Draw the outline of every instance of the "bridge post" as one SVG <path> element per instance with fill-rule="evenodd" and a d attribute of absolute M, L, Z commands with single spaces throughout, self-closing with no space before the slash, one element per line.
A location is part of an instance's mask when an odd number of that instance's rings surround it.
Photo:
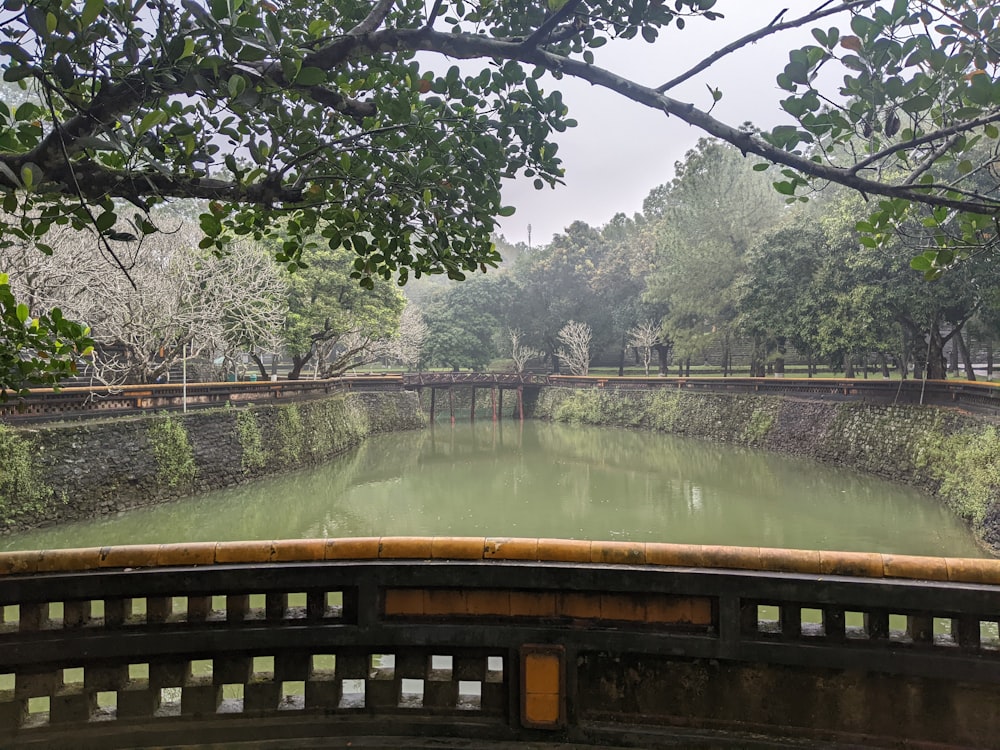
<path fill-rule="evenodd" d="M 503 396 L 504 390 L 501 386 L 499 389 L 498 404 L 499 417 L 502 421 L 503 411 Z"/>
<path fill-rule="evenodd" d="M 431 389 L 430 410 L 430 422 L 433 424 L 435 417 L 435 407 L 436 393 L 436 389 L 432 385 Z"/>
<path fill-rule="evenodd" d="M 494 385 L 491 389 L 491 399 L 492 419 L 493 423 L 497 421 L 497 389 Z"/>
<path fill-rule="evenodd" d="M 476 397 L 476 387 L 472 386 L 471 400 L 470 413 L 470 422 L 474 422 L 475 417 Z"/>
<path fill-rule="evenodd" d="M 519 420 L 523 422 L 524 418 L 523 393 L 523 386 L 519 385 L 517 389 L 518 408 Z"/>
<path fill-rule="evenodd" d="M 448 389 L 449 398 L 449 402 L 450 420 L 453 426 L 455 422 L 454 403 L 454 390 L 453 386 L 449 386 Z"/>

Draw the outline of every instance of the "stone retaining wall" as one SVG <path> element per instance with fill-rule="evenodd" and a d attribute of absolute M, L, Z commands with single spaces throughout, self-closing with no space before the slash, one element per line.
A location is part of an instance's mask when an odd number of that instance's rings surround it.
<path fill-rule="evenodd" d="M 982 544 L 995 553 L 1000 552 L 1000 438 L 993 423 L 956 411 L 930 407 L 872 405 L 858 402 L 820 402 L 768 396 L 692 393 L 668 389 L 645 391 L 545 388 L 541 391 L 533 416 L 558 421 L 652 429 L 679 435 L 752 446 L 822 460 L 923 488 L 943 499 L 953 511 L 968 522 Z"/>
<path fill-rule="evenodd" d="M 65 520 L 94 517 L 233 485 L 327 460 L 357 444 L 369 434 L 422 427 L 425 422 L 413 392 L 377 392 L 303 401 L 124 418 L 21 429 L 0 427 L 0 453 L 17 458 L 0 467 L 0 530 L 13 531 Z"/>

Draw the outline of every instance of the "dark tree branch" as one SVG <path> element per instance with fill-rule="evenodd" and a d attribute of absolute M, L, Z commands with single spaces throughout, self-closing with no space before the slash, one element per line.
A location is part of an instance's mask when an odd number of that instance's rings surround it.
<path fill-rule="evenodd" d="M 367 17 L 348 32 L 349 36 L 358 36 L 370 33 L 376 30 L 384 21 L 396 0 L 379 0 L 372 9 Z"/>
<path fill-rule="evenodd" d="M 873 4 L 874 0 L 853 0 L 828 8 L 822 7 L 806 15 L 788 22 L 770 24 L 723 47 L 680 75 L 654 89 L 659 93 L 663 93 L 686 81 L 710 67 L 724 57 L 737 51 L 768 36 L 788 29 L 795 28 L 833 14 Z M 781 14 L 775 19 L 780 18 Z"/>
<path fill-rule="evenodd" d="M 545 43 L 547 37 L 556 27 L 570 16 L 575 10 L 581 4 L 582 0 L 567 0 L 562 7 L 544 21 L 523 43 L 525 47 L 534 47 Z"/>

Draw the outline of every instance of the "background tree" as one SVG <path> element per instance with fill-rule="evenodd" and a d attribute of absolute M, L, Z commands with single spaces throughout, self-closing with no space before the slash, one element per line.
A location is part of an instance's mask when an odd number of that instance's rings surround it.
<path fill-rule="evenodd" d="M 309 266 L 297 269 L 289 278 L 288 311 L 283 330 L 284 348 L 293 361 L 288 379 L 298 379 L 307 365 L 311 363 L 317 371 L 331 376 L 343 372 L 355 358 L 372 350 L 377 342 L 388 339 L 396 333 L 405 301 L 401 293 L 391 284 L 381 281 L 375 282 L 370 290 L 361 289 L 351 276 L 354 265 L 353 253 L 345 248 L 317 248 L 310 255 Z"/>
<path fill-rule="evenodd" d="M 649 377 L 650 364 L 653 352 L 657 344 L 661 343 L 661 323 L 650 320 L 646 320 L 628 330 L 628 345 L 635 348 L 640 354 L 644 368 L 645 375 Z"/>
<path fill-rule="evenodd" d="M 408 302 L 401 315 L 398 334 L 389 341 L 389 356 L 400 363 L 409 370 L 420 367 L 424 349 L 429 333 L 429 329 L 421 312 L 412 302 Z"/>
<path fill-rule="evenodd" d="M 561 344 L 557 354 L 562 361 L 573 375 L 588 375 L 590 365 L 592 332 L 590 326 L 585 323 L 570 321 L 559 331 L 558 337 Z"/>
<path fill-rule="evenodd" d="M 453 284 L 426 306 L 426 319 L 429 331 L 425 348 L 427 359 L 432 365 L 445 366 L 457 372 L 461 367 L 482 370 L 499 354 L 495 341 L 511 303 L 512 285 L 503 275 L 494 277 L 477 278 L 461 284 Z"/>
<path fill-rule="evenodd" d="M 522 373 L 525 371 L 527 362 L 541 356 L 541 352 L 524 344 L 524 335 L 519 329 L 513 328 L 507 328 L 507 334 L 510 353 L 515 373 Z"/>

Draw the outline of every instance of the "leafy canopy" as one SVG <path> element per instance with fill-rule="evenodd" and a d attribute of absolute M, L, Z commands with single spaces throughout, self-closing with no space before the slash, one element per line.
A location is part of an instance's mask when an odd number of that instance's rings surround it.
<path fill-rule="evenodd" d="M 499 261 L 489 237 L 497 216 L 511 212 L 500 200 L 500 180 L 525 174 L 541 187 L 563 177 L 552 135 L 574 125 L 558 92 L 546 93 L 538 86 L 541 75 L 574 76 L 680 119 L 788 170 L 776 187 L 794 199 L 811 179 L 841 183 L 883 198 L 870 232 L 886 231 L 913 202 L 935 206 L 934 222 L 966 238 L 987 231 L 998 209 L 995 151 L 1000 105 L 998 7 L 988 0 L 897 0 L 890 5 L 869 0 L 842 0 L 788 21 L 781 16 L 656 87 L 597 66 L 594 51 L 612 39 L 640 38 L 651 44 L 682 32 L 689 16 L 722 19 L 726 4 L 710 0 L 570 0 L 542 3 L 509 0 L 184 0 L 4 0 L 0 36 L 3 78 L 34 88 L 40 103 L 0 104 L 0 193 L 9 216 L 3 233 L 40 242 L 53 222 L 66 221 L 101 232 L 107 248 L 155 230 L 146 213 L 152 203 L 177 196 L 210 200 L 201 220 L 205 246 L 221 250 L 230 235 L 282 236 L 278 260 L 300 265 L 302 240 L 321 227 L 328 244 L 355 252 L 354 275 L 367 287 L 375 275 L 405 281 L 409 274 L 444 273 L 455 279 Z M 704 108 L 670 97 L 671 90 L 758 39 L 829 18 L 846 27 L 815 28 L 816 44 L 793 51 L 777 82 L 790 92 L 783 106 L 798 122 L 764 135 L 723 123 L 710 114 L 722 92 L 712 87 Z M 818 69 L 837 64 L 849 72 L 838 91 L 816 89 Z M 470 74 L 453 65 L 440 75 L 423 68 L 456 59 L 479 61 Z M 970 158 L 974 144 L 985 139 L 993 145 Z M 962 178 L 971 173 L 988 176 L 980 186 Z"/>

